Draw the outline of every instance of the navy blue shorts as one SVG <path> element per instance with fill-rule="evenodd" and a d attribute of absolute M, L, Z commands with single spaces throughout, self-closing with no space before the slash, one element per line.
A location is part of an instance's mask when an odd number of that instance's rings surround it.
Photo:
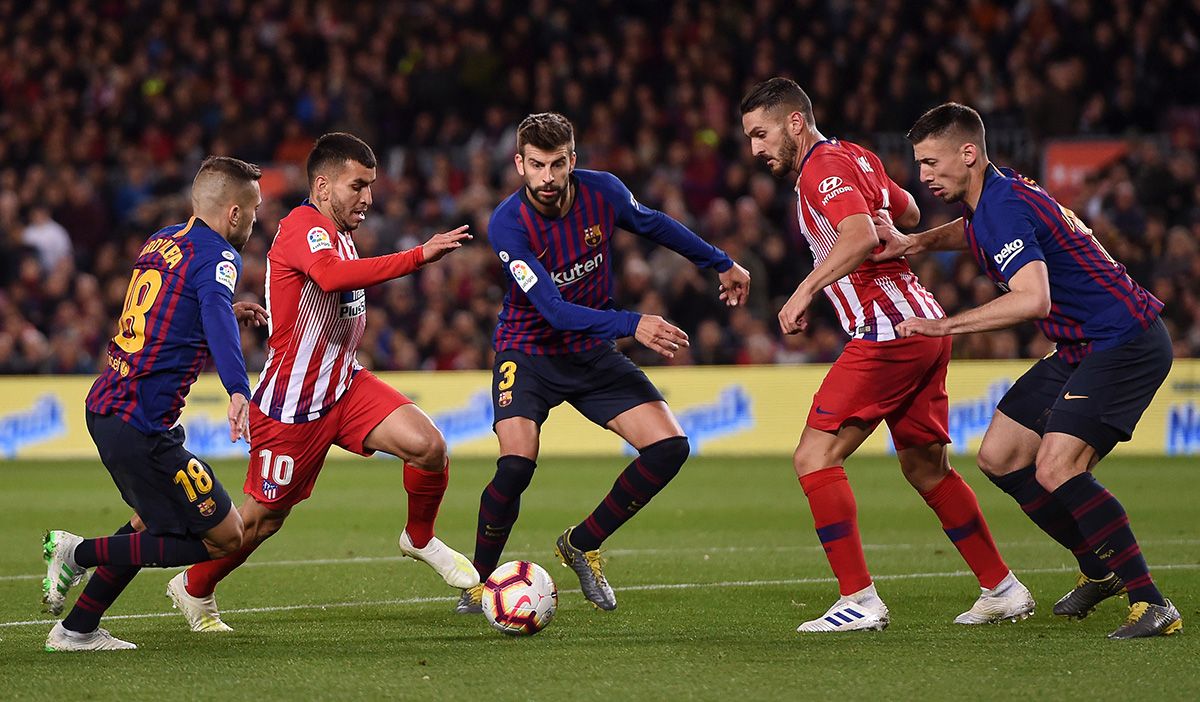
<path fill-rule="evenodd" d="M 157 434 L 146 435 L 120 418 L 112 415 L 100 415 L 87 410 L 86 423 L 100 456 L 127 504 L 136 512 L 151 535 L 200 536 L 220 524 L 232 507 L 231 499 L 208 465 L 184 448 L 184 429 L 179 426 Z"/>
<path fill-rule="evenodd" d="M 642 371 L 629 358 L 612 346 L 608 345 L 580 353 L 561 355 L 533 355 L 511 350 L 502 351 L 496 354 L 492 387 L 494 423 L 512 417 L 531 418 L 540 427 L 551 409 L 566 401 L 593 423 L 603 426 L 623 412 L 648 402 L 663 401 L 663 396 Z"/>
<path fill-rule="evenodd" d="M 1049 432 L 1065 433 L 1081 439 L 1093 447 L 1101 457 L 1106 455 L 1120 442 L 1129 440 L 1137 423 L 1169 373 L 1173 358 L 1172 344 L 1162 321 L 1158 319 L 1140 335 L 1115 348 L 1092 352 L 1076 365 L 1069 364 L 1054 355 L 1042 359 L 1021 377 L 999 402 L 997 409 L 1018 423 L 1042 435 Z"/>

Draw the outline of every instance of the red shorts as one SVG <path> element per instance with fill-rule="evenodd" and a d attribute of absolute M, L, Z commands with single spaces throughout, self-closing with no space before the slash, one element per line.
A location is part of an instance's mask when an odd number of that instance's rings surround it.
<path fill-rule="evenodd" d="M 250 405 L 251 452 L 244 492 L 271 509 L 280 510 L 292 507 L 310 496 L 329 449 L 334 445 L 363 456 L 373 454 L 362 445 L 368 434 L 398 407 L 413 403 L 408 398 L 366 370 L 360 370 L 353 379 L 348 390 L 325 416 L 305 423 L 293 424 L 282 423 L 263 414 L 255 404 Z"/>
<path fill-rule="evenodd" d="M 934 443 L 949 444 L 946 378 L 952 343 L 950 337 L 912 337 L 883 342 L 851 340 L 830 370 L 816 394 L 807 421 L 808 426 L 835 434 L 847 421 L 856 420 L 873 425 L 886 420 L 897 450 Z"/>

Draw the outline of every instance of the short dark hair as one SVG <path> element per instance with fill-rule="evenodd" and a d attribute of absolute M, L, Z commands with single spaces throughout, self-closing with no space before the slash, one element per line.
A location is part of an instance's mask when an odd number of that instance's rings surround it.
<path fill-rule="evenodd" d="M 938 138 L 952 133 L 975 144 L 986 153 L 985 138 L 985 128 L 980 114 L 971 107 L 953 102 L 948 102 L 931 109 L 923 114 L 914 124 L 906 134 L 906 138 L 914 145 L 931 138 Z"/>
<path fill-rule="evenodd" d="M 783 77 L 773 77 L 754 86 L 743 98 L 740 105 L 740 113 L 744 115 L 762 107 L 769 110 L 784 106 L 791 111 L 799 111 L 807 124 L 815 126 L 815 122 L 811 100 L 802 88 L 794 80 Z"/>
<path fill-rule="evenodd" d="M 263 172 L 258 165 L 227 156 L 209 156 L 201 163 L 195 179 L 199 180 L 202 176 L 219 175 L 230 180 L 246 183 L 260 180 Z"/>
<path fill-rule="evenodd" d="M 377 168 L 377 161 L 375 155 L 369 145 L 359 138 L 351 134 L 343 132 L 332 132 L 319 137 L 308 157 L 306 167 L 308 180 L 310 187 L 319 174 L 328 174 L 331 168 L 339 169 L 348 161 L 356 162 L 368 168 Z"/>
<path fill-rule="evenodd" d="M 520 122 L 517 129 L 517 152 L 523 155 L 525 146 L 530 145 L 545 151 L 551 151 L 567 145 L 574 151 L 574 131 L 572 123 L 562 114 L 554 112 L 544 112 L 529 115 Z"/>

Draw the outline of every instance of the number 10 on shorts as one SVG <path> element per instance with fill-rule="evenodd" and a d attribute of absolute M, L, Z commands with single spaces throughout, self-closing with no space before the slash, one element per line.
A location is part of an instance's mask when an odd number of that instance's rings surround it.
<path fill-rule="evenodd" d="M 290 483 L 293 477 L 294 461 L 292 457 L 283 454 L 273 456 L 272 452 L 268 449 L 263 449 L 258 453 L 261 460 L 261 477 L 266 480 L 270 480 L 277 485 L 286 485 Z"/>

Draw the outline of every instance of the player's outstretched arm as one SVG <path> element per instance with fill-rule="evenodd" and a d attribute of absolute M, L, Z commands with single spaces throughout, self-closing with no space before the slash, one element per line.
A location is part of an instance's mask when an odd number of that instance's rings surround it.
<path fill-rule="evenodd" d="M 689 346 L 688 336 L 682 330 L 656 315 L 642 315 L 638 323 L 634 336 L 637 341 L 652 350 L 669 359 L 673 358 L 680 347 L 685 347 Z"/>
<path fill-rule="evenodd" d="M 723 274 L 735 265 L 725 252 L 709 243 L 681 223 L 661 212 L 647 207 L 638 202 L 624 184 L 611 174 L 604 173 L 602 181 L 616 204 L 617 225 L 631 232 L 649 239 L 682 255 L 701 268 L 711 268 Z"/>
<path fill-rule="evenodd" d="M 966 250 L 965 223 L 961 217 L 950 222 L 920 233 L 906 234 L 900 232 L 885 211 L 875 212 L 873 219 L 880 242 L 884 245 L 883 249 L 871 253 L 869 257 L 871 261 L 883 261 L 927 251 L 943 251 Z"/>
<path fill-rule="evenodd" d="M 1008 281 L 1010 291 L 979 307 L 971 309 L 948 318 L 936 319 L 911 318 L 902 321 L 896 327 L 897 334 L 902 338 L 915 335 L 940 336 L 1002 329 L 1027 321 L 1044 318 L 1050 314 L 1051 301 L 1047 267 L 1043 260 L 1033 260 L 1020 268 Z"/>
<path fill-rule="evenodd" d="M 344 292 L 372 286 L 412 273 L 431 260 L 426 258 L 427 250 L 438 258 L 461 246 L 463 240 L 471 238 L 466 232 L 468 225 L 464 225 L 454 230 L 436 235 L 425 244 L 409 250 L 381 256 L 352 260 L 343 259 L 331 250 L 318 256 L 307 268 L 307 274 L 324 292 Z"/>

